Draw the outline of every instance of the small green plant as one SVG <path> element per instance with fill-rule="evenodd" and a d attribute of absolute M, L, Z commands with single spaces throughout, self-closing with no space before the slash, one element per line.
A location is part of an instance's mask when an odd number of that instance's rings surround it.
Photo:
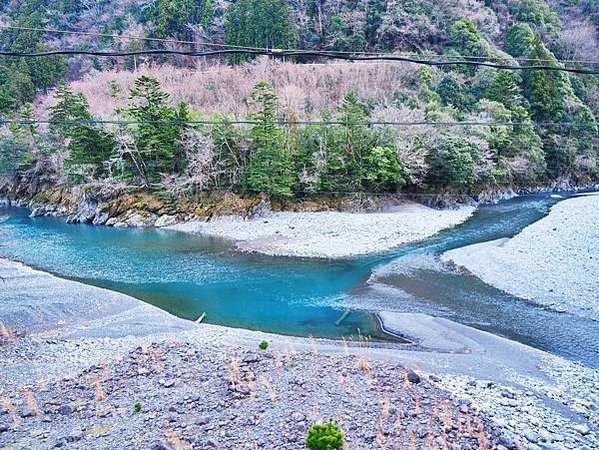
<path fill-rule="evenodd" d="M 335 421 L 331 421 L 324 424 L 316 424 L 312 425 L 308 432 L 306 439 L 306 445 L 309 449 L 316 450 L 326 450 L 341 449 L 344 444 L 344 436 L 339 427 L 338 423 Z"/>
<path fill-rule="evenodd" d="M 259 347 L 261 350 L 265 350 L 267 349 L 269 344 L 268 343 L 268 342 L 264 340 L 260 342 Z"/>
<path fill-rule="evenodd" d="M 134 405 L 134 411 L 136 412 L 140 412 L 142 408 L 142 406 L 140 402 L 136 402 Z"/>

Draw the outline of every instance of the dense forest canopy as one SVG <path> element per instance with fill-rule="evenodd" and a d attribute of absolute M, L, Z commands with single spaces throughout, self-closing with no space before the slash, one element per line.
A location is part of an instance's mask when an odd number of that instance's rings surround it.
<path fill-rule="evenodd" d="M 51 56 L 42 58 L 5 57 L 0 65 L 0 113 L 7 117 L 31 119 L 48 116 L 54 122 L 50 127 L 34 124 L 12 124 L 0 135 L 0 172 L 43 171 L 66 183 L 101 181 L 163 188 L 178 195 L 213 189 L 232 189 L 242 192 L 263 192 L 285 197 L 319 193 L 390 192 L 409 190 L 475 191 L 497 186 L 545 183 L 563 177 L 582 183 L 598 177 L 599 76 L 540 70 L 514 71 L 471 66 L 382 68 L 373 76 L 359 77 L 365 63 L 344 69 L 336 78 L 323 66 L 315 66 L 307 81 L 292 80 L 302 71 L 297 66 L 326 61 L 303 59 L 279 63 L 258 61 L 245 57 L 200 61 L 191 58 L 143 57 L 105 58 Z M 576 67 L 597 69 L 599 57 L 599 2 L 591 0 L 550 1 L 540 0 L 401 0 L 393 3 L 379 0 L 330 2 L 319 0 L 157 0 L 153 2 L 94 0 L 16 0 L 0 2 L 2 24 L 22 29 L 4 28 L 0 34 L 1 48 L 19 53 L 61 48 L 134 50 L 144 48 L 213 49 L 209 44 L 284 49 L 294 48 L 351 52 L 412 52 L 435 58 L 479 58 L 511 65 L 547 65 Z M 189 70 L 209 71 L 211 67 L 219 73 L 196 85 L 183 86 L 187 97 L 174 99 L 171 81 Z M 470 127 L 363 125 L 375 120 L 440 122 L 477 121 L 503 124 Z M 84 94 L 74 81 L 84 79 L 106 94 Z M 227 82 L 238 97 L 229 103 L 221 91 Z M 263 75 L 243 91 L 235 88 L 261 71 Z M 339 122 L 329 126 L 296 124 L 300 120 Z M 258 123 L 238 126 L 227 122 L 238 118 Z M 118 81 L 133 70 L 135 80 L 127 84 Z M 61 33 L 39 30 L 86 31 L 92 35 Z M 108 35 L 145 37 L 151 40 L 115 38 Z M 200 119 L 214 123 L 203 125 L 184 122 Z M 123 123 L 92 123 L 101 118 Z M 150 67 L 159 76 L 148 76 Z"/>

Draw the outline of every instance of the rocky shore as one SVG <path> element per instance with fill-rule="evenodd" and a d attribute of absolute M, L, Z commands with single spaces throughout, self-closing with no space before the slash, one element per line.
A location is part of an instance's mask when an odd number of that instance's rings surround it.
<path fill-rule="evenodd" d="M 524 229 L 521 233 L 510 239 L 503 239 L 469 246 L 449 251 L 441 258 L 464 268 L 484 281 L 509 293 L 560 311 L 564 311 L 599 320 L 599 225 L 599 194 L 590 194 L 562 201 L 553 207 L 548 216 Z"/>
<path fill-rule="evenodd" d="M 301 449 L 307 428 L 318 421 L 338 420 L 347 437 L 347 448 L 532 449 L 593 448 L 599 445 L 597 408 L 599 377 L 597 371 L 498 337 L 442 319 L 393 313 L 380 314 L 388 330 L 406 335 L 417 344 L 409 346 L 293 338 L 185 321 L 124 295 L 65 280 L 0 259 L 0 337 L 0 448 L 23 449 L 67 448 L 80 449 L 146 448 L 165 449 L 248 448 Z M 264 340 L 270 344 L 264 351 L 257 345 Z"/>

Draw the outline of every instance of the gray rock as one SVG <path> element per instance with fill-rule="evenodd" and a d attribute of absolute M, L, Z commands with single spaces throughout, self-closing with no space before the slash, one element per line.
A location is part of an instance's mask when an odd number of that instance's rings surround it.
<path fill-rule="evenodd" d="M 419 375 L 414 372 L 410 370 L 407 373 L 407 377 L 408 381 L 415 384 L 420 383 L 421 379 Z"/>
<path fill-rule="evenodd" d="M 539 437 L 538 434 L 532 431 L 528 431 L 524 433 L 524 437 L 530 442 L 532 443 L 536 443 L 539 441 Z"/>
<path fill-rule="evenodd" d="M 70 443 L 77 442 L 83 439 L 84 435 L 84 433 L 80 430 L 75 430 L 69 434 L 66 438 L 66 441 Z"/>
<path fill-rule="evenodd" d="M 162 442 L 157 442 L 156 444 L 155 442 L 151 448 L 153 450 L 172 450 L 172 448 L 166 444 Z"/>
<path fill-rule="evenodd" d="M 35 412 L 29 408 L 27 407 L 20 409 L 20 416 L 26 418 L 35 416 Z"/>
<path fill-rule="evenodd" d="M 205 425 L 209 423 L 210 422 L 210 418 L 207 416 L 200 416 L 196 421 L 195 423 L 198 425 Z"/>
<path fill-rule="evenodd" d="M 589 434 L 590 430 L 586 425 L 582 424 L 577 424 L 573 427 L 575 431 L 576 431 L 583 436 Z"/>
<path fill-rule="evenodd" d="M 92 222 L 93 225 L 102 225 L 106 224 L 109 219 L 109 213 L 105 211 L 101 212 L 98 212 L 94 218 Z"/>
<path fill-rule="evenodd" d="M 176 224 L 177 222 L 176 216 L 172 215 L 168 215 L 166 214 L 161 216 L 155 221 L 154 225 L 157 229 L 158 228 L 169 226 Z"/>
<path fill-rule="evenodd" d="M 75 410 L 71 405 L 67 404 L 62 404 L 58 409 L 58 413 L 63 415 L 67 415 L 71 414 L 75 412 Z"/>

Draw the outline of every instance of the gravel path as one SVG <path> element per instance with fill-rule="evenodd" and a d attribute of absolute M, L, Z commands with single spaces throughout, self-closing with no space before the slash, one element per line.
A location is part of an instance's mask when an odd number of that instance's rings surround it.
<path fill-rule="evenodd" d="M 272 255 L 331 258 L 338 258 L 361 254 L 382 252 L 406 243 L 426 238 L 442 230 L 456 225 L 466 220 L 474 212 L 474 207 L 464 207 L 454 210 L 437 210 L 414 203 L 408 203 L 392 211 L 381 213 L 311 212 L 288 212 L 272 213 L 264 217 L 248 220 L 244 220 L 234 217 L 218 217 L 209 222 L 195 221 L 168 227 L 176 230 L 222 237 L 236 241 L 238 248 L 244 251 L 257 252 Z"/>
<path fill-rule="evenodd" d="M 587 195 L 562 201 L 553 207 L 548 216 L 526 228 L 514 238 L 498 240 L 447 251 L 441 258 L 463 267 L 486 282 L 509 293 L 555 309 L 599 320 L 599 195 Z"/>

